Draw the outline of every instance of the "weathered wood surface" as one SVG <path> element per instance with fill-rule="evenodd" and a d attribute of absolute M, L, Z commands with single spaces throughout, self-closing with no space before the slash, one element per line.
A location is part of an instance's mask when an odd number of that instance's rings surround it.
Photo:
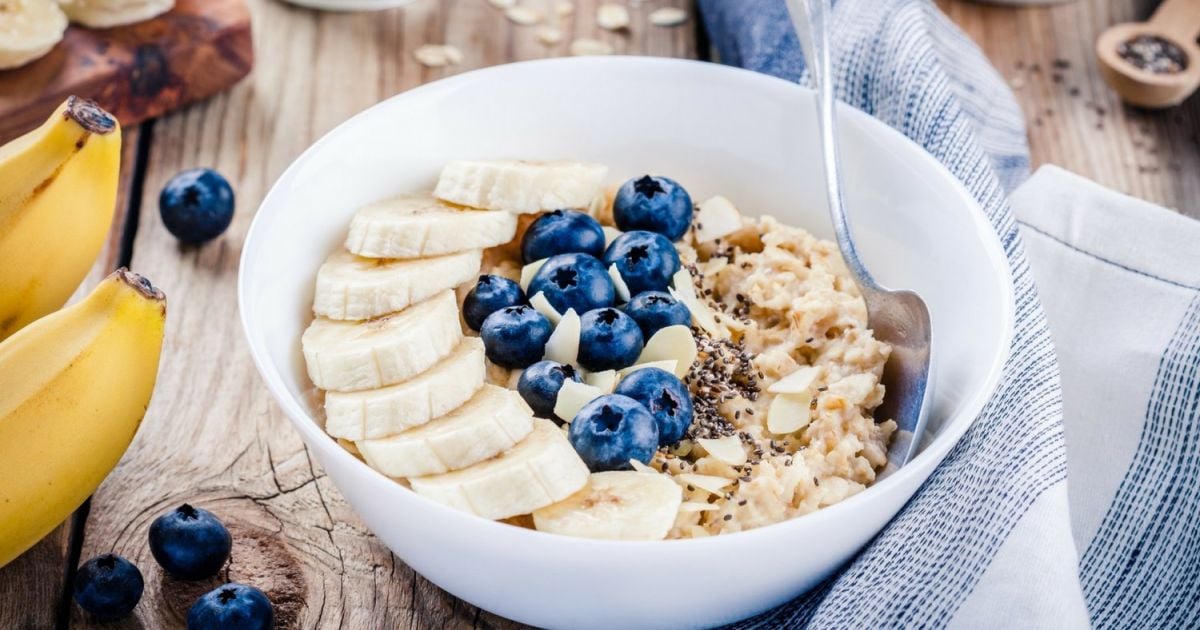
<path fill-rule="evenodd" d="M 99 267 L 109 269 L 122 254 L 166 291 L 169 301 L 168 337 L 159 388 L 144 425 L 129 454 L 93 500 L 80 553 L 83 559 L 112 549 L 136 561 L 146 575 L 147 592 L 134 620 L 107 628 L 178 628 L 192 599 L 212 584 L 183 584 L 164 578 L 145 547 L 146 528 L 156 515 L 186 500 L 217 511 L 234 529 L 235 546 L 227 577 L 255 582 L 274 595 L 284 627 L 513 627 L 510 623 L 455 600 L 406 568 L 366 531 L 309 456 L 261 384 L 242 345 L 235 303 L 236 261 L 253 212 L 273 180 L 313 140 L 350 115 L 394 93 L 452 73 L 503 62 L 563 54 L 573 36 L 597 36 L 613 43 L 618 52 L 696 56 L 694 24 L 670 30 L 645 26 L 648 10 L 688 0 L 655 0 L 634 9 L 634 29 L 625 35 L 597 31 L 594 16 L 595 0 L 577 0 L 563 43 L 549 49 L 536 41 L 533 28 L 512 25 L 483 0 L 420 0 L 407 8 L 374 14 L 325 14 L 289 7 L 274 0 L 251 0 L 258 64 L 253 76 L 231 92 L 166 117 L 142 129 L 146 150 L 125 175 L 143 177 L 135 239 L 124 252 L 110 253 Z M 1053 161 L 1114 187 L 1196 215 L 1200 189 L 1196 97 L 1174 112 L 1148 113 L 1121 107 L 1096 75 L 1089 47 L 1093 38 L 1107 23 L 1148 15 L 1154 3 L 1147 0 L 1080 1 L 1072 5 L 1014 10 L 943 0 L 938 3 L 977 40 L 1012 84 L 1028 116 L 1035 163 Z M 157 192 L 173 172 L 195 166 L 214 166 L 231 178 L 238 193 L 238 216 L 225 238 L 201 248 L 182 248 L 164 231 L 157 213 Z M 59 598 L 72 546 L 66 529 L 0 573 L 0 628 L 91 625 Z M 464 63 L 435 71 L 414 63 L 411 52 L 424 43 L 453 43 L 465 53 Z M 127 147 L 136 146 L 135 133 L 127 132 Z"/>
<path fill-rule="evenodd" d="M 39 123 L 69 95 L 91 98 L 116 115 L 126 125 L 133 125 L 228 88 L 249 73 L 253 59 L 248 11 L 243 0 L 179 0 L 173 10 L 152 20 L 112 29 L 69 28 L 62 41 L 48 55 L 22 68 L 0 72 L 0 143 Z"/>

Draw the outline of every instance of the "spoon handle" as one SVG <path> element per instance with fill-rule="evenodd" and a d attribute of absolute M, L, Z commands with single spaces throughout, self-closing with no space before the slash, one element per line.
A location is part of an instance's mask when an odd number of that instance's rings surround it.
<path fill-rule="evenodd" d="M 839 166 L 839 157 L 836 139 L 835 102 L 832 77 L 829 30 L 831 11 L 830 0 L 787 0 L 787 6 L 802 48 L 817 94 L 817 108 L 827 199 L 834 230 L 843 258 L 862 289 L 879 288 L 861 261 L 852 237 L 842 194 L 843 188 Z"/>
<path fill-rule="evenodd" d="M 1200 3 L 1196 0 L 1164 0 L 1148 21 L 1153 30 L 1169 36 L 1173 39 L 1184 43 L 1194 41 L 1200 34 Z M 1192 63 L 1200 62 L 1200 60 L 1192 60 Z"/>

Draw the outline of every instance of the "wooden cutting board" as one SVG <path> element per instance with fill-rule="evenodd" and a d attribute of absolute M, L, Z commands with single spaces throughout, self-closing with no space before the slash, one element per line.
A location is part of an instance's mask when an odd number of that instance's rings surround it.
<path fill-rule="evenodd" d="M 115 115 L 126 126 L 155 117 L 228 88 L 247 75 L 254 64 L 249 12 L 243 0 L 177 0 L 175 8 L 162 16 L 140 23 L 109 29 L 87 29 L 72 25 L 59 45 L 46 56 L 22 68 L 0 71 L 0 144 L 37 126 L 70 94 L 90 98 Z"/>

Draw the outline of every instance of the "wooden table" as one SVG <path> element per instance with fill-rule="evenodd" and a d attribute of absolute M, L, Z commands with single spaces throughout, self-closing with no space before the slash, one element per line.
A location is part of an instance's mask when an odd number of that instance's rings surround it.
<path fill-rule="evenodd" d="M 170 297 L 168 333 L 157 392 L 140 432 L 125 459 L 83 511 L 24 556 L 0 572 L 0 629 L 89 625 L 63 594 L 79 559 L 114 550 L 138 563 L 146 578 L 146 593 L 134 619 L 112 627 L 179 628 L 192 600 L 217 583 L 186 584 L 164 578 L 146 548 L 146 531 L 154 517 L 186 500 L 218 512 L 233 531 L 235 543 L 227 578 L 251 582 L 272 593 L 282 627 L 506 627 L 512 624 L 454 599 L 403 565 L 364 528 L 311 457 L 261 383 L 246 352 L 236 310 L 235 281 L 240 248 L 258 202 L 285 167 L 316 138 L 356 112 L 395 93 L 451 73 L 509 61 L 564 54 L 571 37 L 597 36 L 613 43 L 620 53 L 697 57 L 697 21 L 672 30 L 645 25 L 646 7 L 689 5 L 688 0 L 657 0 L 634 10 L 634 25 L 626 36 L 600 32 L 594 22 L 596 0 L 578 0 L 563 43 L 550 49 L 535 40 L 533 29 L 510 24 L 484 0 L 420 0 L 405 9 L 374 14 L 323 14 L 289 7 L 274 0 L 253 0 L 258 66 L 251 78 L 226 95 L 127 132 L 120 218 L 108 248 L 87 286 L 120 263 L 151 277 Z M 1093 36 L 1109 23 L 1147 16 L 1154 3 L 1149 0 L 1090 0 L 1053 8 L 1007 9 L 939 0 L 939 4 L 981 44 L 1018 94 L 1029 120 L 1034 163 L 1055 162 L 1119 190 L 1200 216 L 1200 98 L 1174 110 L 1152 114 L 1122 107 L 1098 77 L 1091 51 Z M 180 247 L 162 226 L 157 212 L 156 193 L 176 171 L 197 166 L 213 166 L 231 178 L 238 193 L 238 214 L 226 237 L 201 248 Z M 423 43 L 455 43 L 466 55 L 462 64 L 435 71 L 413 62 L 412 51 Z"/>

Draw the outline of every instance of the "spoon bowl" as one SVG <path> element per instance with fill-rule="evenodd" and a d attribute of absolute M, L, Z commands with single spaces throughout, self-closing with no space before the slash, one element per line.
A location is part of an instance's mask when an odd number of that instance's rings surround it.
<path fill-rule="evenodd" d="M 1200 4 L 1194 0 L 1165 0 L 1147 22 L 1131 22 L 1114 25 L 1101 34 L 1096 43 L 1096 52 L 1101 72 L 1105 79 L 1125 102 L 1142 107 L 1156 109 L 1178 105 L 1200 86 L 1200 47 L 1197 43 L 1197 37 L 1200 33 Z M 1182 51 L 1185 61 L 1184 68 L 1178 72 L 1157 72 L 1136 66 L 1118 53 L 1119 46 L 1140 36 L 1147 36 L 1161 39 Z"/>

